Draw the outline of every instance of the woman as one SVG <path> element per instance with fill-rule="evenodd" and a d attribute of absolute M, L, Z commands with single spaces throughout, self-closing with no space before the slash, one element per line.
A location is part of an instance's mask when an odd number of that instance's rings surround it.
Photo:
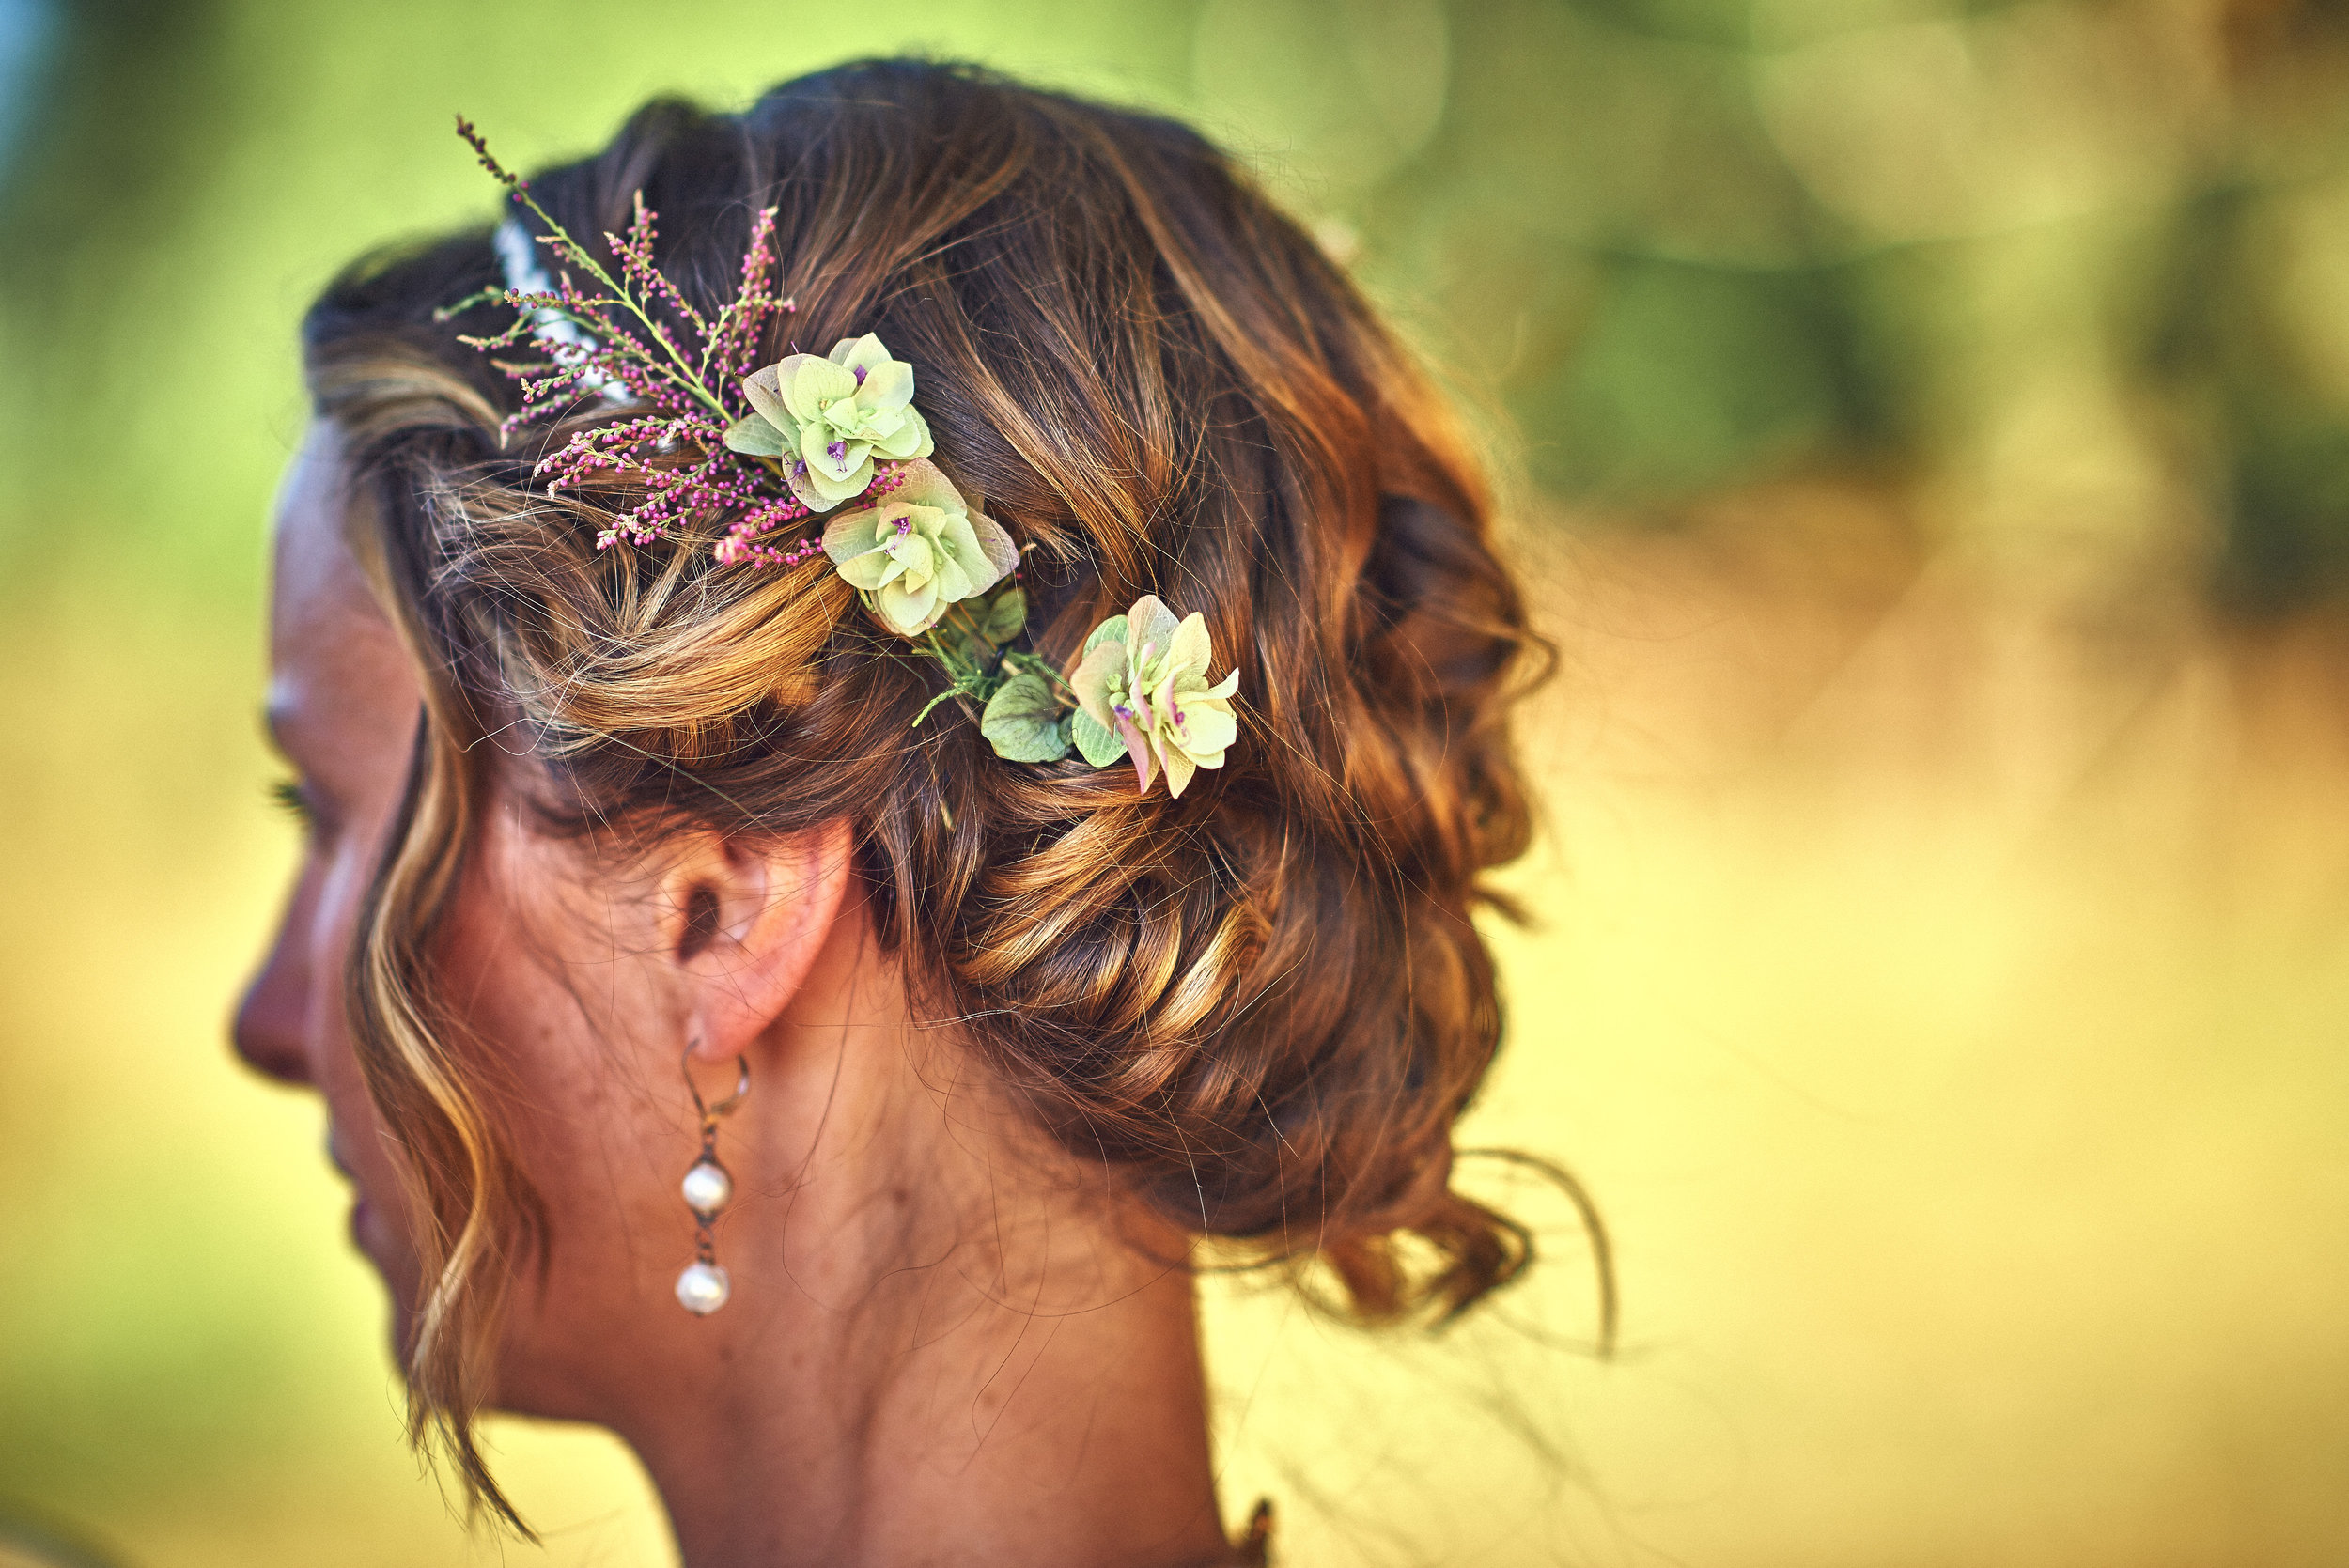
<path fill-rule="evenodd" d="M 1203 1261 L 1282 1266 L 1328 1305 L 1371 1321 L 1458 1312 L 1523 1267 L 1523 1233 L 1450 1188 L 1450 1128 L 1491 1061 L 1500 1025 L 1475 879 L 1527 839 L 1502 716 L 1531 639 L 1461 437 L 1357 294 L 1303 234 L 1192 132 L 949 67 L 894 61 L 847 67 L 780 86 L 738 117 L 656 102 L 599 156 L 528 181 L 507 225 L 361 260 L 310 311 L 304 343 L 317 415 L 277 518 L 270 720 L 309 840 L 284 924 L 236 1024 L 248 1061 L 324 1095 L 359 1243 L 389 1283 L 417 1438 L 445 1452 L 476 1498 L 512 1519 L 470 1432 L 485 1407 L 603 1423 L 634 1447 L 670 1511 L 685 1563 L 1183 1564 L 1232 1560 L 1213 1489 L 1190 1269 Z"/>

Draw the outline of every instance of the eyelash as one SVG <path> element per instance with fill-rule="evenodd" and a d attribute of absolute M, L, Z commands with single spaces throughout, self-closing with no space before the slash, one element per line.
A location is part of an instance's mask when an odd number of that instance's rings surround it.
<path fill-rule="evenodd" d="M 269 786 L 267 793 L 272 803 L 305 829 L 315 829 L 317 822 L 317 813 L 303 786 L 291 781 L 278 781 Z"/>

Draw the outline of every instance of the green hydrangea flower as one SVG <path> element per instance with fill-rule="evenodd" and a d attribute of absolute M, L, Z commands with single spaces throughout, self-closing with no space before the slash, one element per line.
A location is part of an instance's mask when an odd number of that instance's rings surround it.
<path fill-rule="evenodd" d="M 924 458 L 935 450 L 925 418 L 911 405 L 915 379 L 911 365 L 891 358 L 877 334 L 839 341 L 828 358 L 798 352 L 744 379 L 743 389 L 755 410 L 726 430 L 725 444 L 738 453 L 774 459 L 797 497 L 813 511 L 821 512 L 863 493 L 873 481 L 875 455 L 898 461 Z"/>
<path fill-rule="evenodd" d="M 1080 705 L 1071 737 L 1091 763 L 1105 767 L 1122 749 L 1136 769 L 1140 789 L 1147 791 L 1155 766 L 1164 771 L 1171 796 L 1179 797 L 1198 768 L 1220 768 L 1238 732 L 1231 703 L 1239 678 L 1236 670 L 1212 686 L 1206 678 L 1213 656 L 1203 615 L 1195 613 L 1180 620 L 1155 596 L 1144 596 L 1124 615 L 1105 622 L 1088 638 L 1083 657 L 1068 681 Z"/>
<path fill-rule="evenodd" d="M 900 485 L 874 505 L 837 515 L 826 527 L 822 546 L 845 580 L 866 593 L 893 629 L 916 637 L 936 625 L 952 604 L 984 594 L 1018 565 L 1019 550 L 1003 527 L 972 507 L 932 463 L 918 459 L 905 468 Z"/>

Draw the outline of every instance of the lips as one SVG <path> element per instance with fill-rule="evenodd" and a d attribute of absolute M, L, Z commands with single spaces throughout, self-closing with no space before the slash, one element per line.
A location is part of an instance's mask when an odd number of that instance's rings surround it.
<path fill-rule="evenodd" d="M 344 1155 L 338 1130 L 330 1127 L 324 1150 L 328 1161 L 352 1188 L 354 1200 L 348 1220 L 348 1233 L 352 1242 L 364 1250 L 367 1250 L 366 1227 L 371 1217 L 371 1211 L 350 1163 Z"/>

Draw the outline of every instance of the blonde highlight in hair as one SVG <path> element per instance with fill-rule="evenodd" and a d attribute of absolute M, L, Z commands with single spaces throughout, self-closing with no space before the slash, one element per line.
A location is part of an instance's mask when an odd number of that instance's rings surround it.
<path fill-rule="evenodd" d="M 314 397 L 350 454 L 353 535 L 428 692 L 407 801 L 365 914 L 349 991 L 362 1063 L 412 1179 L 428 1289 L 409 1359 L 417 1436 L 442 1440 L 476 1493 L 510 1518 L 470 1439 L 507 1284 L 545 1240 L 543 1217 L 499 1128 L 496 1061 L 436 992 L 433 952 L 493 774 L 488 732 L 525 738 L 546 829 L 656 834 L 679 823 L 755 838 L 846 820 L 879 937 L 971 1050 L 1071 1150 L 1108 1162 L 1136 1196 L 1243 1262 L 1286 1268 L 1334 1309 L 1366 1320 L 1451 1315 L 1518 1275 L 1532 1253 L 1526 1230 L 1451 1188 L 1452 1130 L 1500 1044 L 1493 963 L 1473 924 L 1486 871 L 1521 852 L 1531 830 L 1505 716 L 1547 658 L 1490 539 L 1489 497 L 1452 416 L 1344 276 L 1216 150 L 1184 127 L 1024 88 L 976 70 L 889 60 L 844 68 L 778 87 L 739 117 L 657 102 L 598 158 L 537 177 L 533 193 L 574 234 L 613 230 L 638 192 L 663 215 L 662 270 L 705 309 L 731 283 L 753 210 L 776 206 L 778 259 L 801 344 L 873 331 L 916 365 L 941 468 L 1025 544 L 1034 651 L 1066 665 L 1089 627 L 1145 591 L 1201 615 L 1241 675 L 1246 728 L 1227 765 L 1174 802 L 1117 771 L 1001 761 L 954 704 L 916 726 L 938 677 L 877 629 L 830 566 L 718 567 L 711 519 L 654 548 L 595 549 L 630 488 L 548 497 L 530 468 L 571 425 L 500 444 L 514 389 L 456 337 L 504 324 L 499 307 L 442 312 L 497 279 L 486 233 L 362 261 L 326 292 L 305 329 Z"/>
<path fill-rule="evenodd" d="M 491 1377 L 495 1344 L 516 1264 L 543 1227 L 542 1205 L 513 1160 L 488 1106 L 484 1053 L 467 1048 L 462 1020 L 439 1001 L 432 946 L 457 892 L 482 794 L 470 753 L 479 730 L 461 689 L 434 674 L 408 598 L 394 581 L 369 496 L 353 495 L 346 531 L 363 573 L 423 675 L 424 707 L 409 776 L 384 855 L 362 908 L 344 986 L 362 1073 L 399 1152 L 399 1171 L 426 1289 L 406 1347 L 411 1441 L 448 1456 L 469 1498 L 529 1539 L 537 1539 L 497 1485 L 474 1436 L 473 1423 Z M 483 411 L 467 388 L 397 355 L 345 360 L 313 388 L 321 409 L 351 411 L 346 440 L 412 431 L 451 414 L 477 419 Z"/>

